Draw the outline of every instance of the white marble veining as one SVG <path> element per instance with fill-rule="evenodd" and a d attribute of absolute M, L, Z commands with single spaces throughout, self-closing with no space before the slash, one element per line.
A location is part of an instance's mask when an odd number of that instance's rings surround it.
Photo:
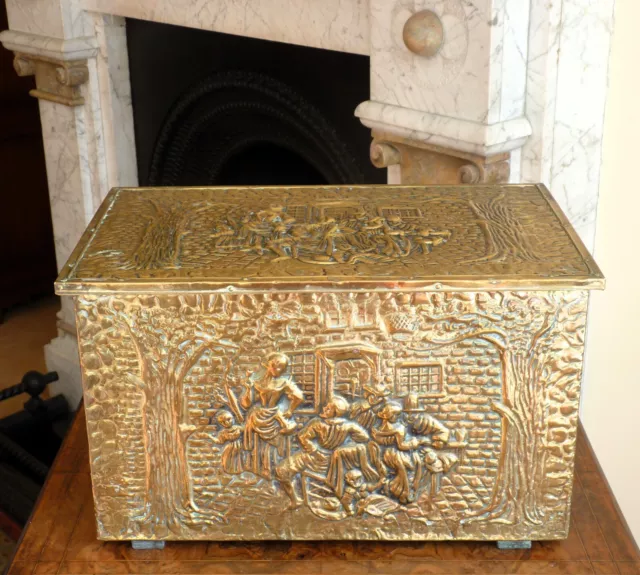
<path fill-rule="evenodd" d="M 59 270 L 65 263 L 82 234 L 93 212 L 97 208 L 92 201 L 92 196 L 84 187 L 88 161 L 84 147 L 79 139 L 86 135 L 85 122 L 85 111 L 82 106 L 71 107 L 51 102 L 40 100 L 40 114 L 44 138 L 44 147 L 55 243 L 56 258 Z"/>
<path fill-rule="evenodd" d="M 80 37 L 66 40 L 11 30 L 0 31 L 0 41 L 7 50 L 59 60 L 67 61 L 91 58 L 97 55 L 97 43 L 95 37 Z"/>
<path fill-rule="evenodd" d="M 65 30 L 65 20 L 68 16 L 69 10 L 64 8 L 61 0 L 6 0 L 6 6 L 9 28 L 14 31 L 18 31 L 57 39 L 66 37 Z"/>
<path fill-rule="evenodd" d="M 96 108 L 95 112 L 102 117 L 104 136 L 106 187 L 100 192 L 101 200 L 111 187 L 122 186 L 138 186 L 138 178 L 129 69 L 126 35 L 125 19 L 108 15 L 94 14 L 92 20 L 99 49 L 93 71 L 96 75 L 96 82 L 89 81 L 89 85 L 98 85 L 98 92 L 92 100 Z"/>
<path fill-rule="evenodd" d="M 386 0 L 371 0 L 371 99 L 383 103 L 473 122 L 491 124 L 516 118 L 523 115 L 526 78 L 526 65 L 528 14 L 528 0 L 400 0 L 393 2 Z M 425 58 L 414 54 L 407 50 L 402 40 L 402 25 L 412 13 L 427 9 L 437 13 L 443 24 L 445 41 L 442 50 L 434 58 Z"/>
<path fill-rule="evenodd" d="M 613 23 L 613 0 L 564 0 L 562 26 L 560 34 L 560 55 L 558 69 L 554 134 L 550 185 L 554 194 L 588 247 L 593 248 L 599 182 L 610 45 Z"/>
<path fill-rule="evenodd" d="M 355 113 L 367 127 L 422 142 L 441 146 L 479 155 L 490 155 L 510 151 L 520 147 L 531 132 L 531 127 L 526 118 L 522 117 L 489 125 L 484 123 L 472 122 L 464 119 L 448 117 L 368 100 L 358 106 Z"/>
<path fill-rule="evenodd" d="M 365 55 L 369 52 L 369 0 L 363 0 L 211 0 L 7 0 L 8 23 L 12 30 L 56 38 L 70 38 L 83 35 L 90 25 L 86 14 L 97 13 L 146 20 L 281 42 Z"/>
<path fill-rule="evenodd" d="M 64 265 L 100 203 L 99 195 L 107 186 L 106 179 L 102 182 L 105 172 L 101 165 L 104 158 L 103 137 L 101 133 L 101 123 L 97 124 L 90 91 L 86 92 L 84 105 L 71 107 L 44 100 L 39 101 L 41 120 L 44 138 L 44 147 L 52 217 L 56 257 L 59 270 Z M 62 309 L 58 314 L 59 322 L 59 336 L 44 349 L 48 369 L 58 371 L 61 380 L 51 388 L 54 393 L 64 393 L 71 405 L 76 405 L 81 387 L 77 352 L 71 353 L 72 348 L 69 341 L 74 341 L 66 330 L 75 323 L 72 305 L 68 298 L 63 298 Z"/>
<path fill-rule="evenodd" d="M 502 0 L 494 5 L 494 14 L 492 21 L 496 22 L 495 26 L 501 26 L 500 34 L 492 34 L 492 39 L 496 47 L 491 51 L 492 57 L 496 62 L 496 74 L 492 71 L 490 75 L 496 84 L 489 92 L 498 95 L 493 101 L 497 103 L 490 108 L 488 121 L 492 123 L 521 117 L 524 113 L 527 77 L 528 32 L 529 26 L 529 0 Z"/>
<path fill-rule="evenodd" d="M 235 0 L 84 0 L 82 4 L 86 10 L 108 14 L 167 23 L 256 38 L 360 54 L 369 54 L 369 4 L 368 0 Z"/>
<path fill-rule="evenodd" d="M 559 35 L 561 23 L 562 0 L 531 0 L 531 11 L 528 44 L 527 71 L 527 86 L 525 112 L 532 125 L 532 134 L 522 148 L 522 179 L 526 182 L 543 182 L 548 185 L 550 181 L 556 94 L 559 44 Z"/>
<path fill-rule="evenodd" d="M 467 98 L 458 89 L 467 77 L 466 70 L 471 67 L 473 32 L 478 12 L 472 4 L 460 0 L 428 1 L 400 0 L 393 2 L 386 0 L 371 0 L 371 99 L 380 102 L 405 108 L 430 112 L 436 114 L 462 117 L 473 121 L 479 118 L 473 111 L 481 108 L 486 110 L 486 102 L 476 102 L 472 110 L 467 110 Z M 440 52 L 433 58 L 424 58 L 409 51 L 403 43 L 402 30 L 405 22 L 412 14 L 423 9 L 429 9 L 436 13 L 442 21 L 444 34 L 444 44 Z M 482 90 L 476 90 L 476 99 L 482 100 Z"/>
<path fill-rule="evenodd" d="M 526 113 L 532 122 L 533 135 L 523 148 L 523 181 L 546 183 L 589 249 L 593 248 L 598 194 L 610 43 L 613 24 L 613 0 L 533 0 L 529 42 L 530 46 L 526 108 Z"/>

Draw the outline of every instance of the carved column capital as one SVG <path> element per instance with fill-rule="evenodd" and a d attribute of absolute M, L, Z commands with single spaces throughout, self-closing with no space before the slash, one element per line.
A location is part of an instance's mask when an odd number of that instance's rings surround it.
<path fill-rule="evenodd" d="M 393 182 L 411 185 L 443 184 L 447 185 L 489 183 L 508 183 L 510 172 L 510 156 L 508 152 L 486 156 L 482 156 L 445 147 L 425 143 L 374 130 L 371 148 L 371 161 L 377 167 L 399 166 L 401 182 Z"/>
<path fill-rule="evenodd" d="M 14 60 L 14 68 L 19 76 L 35 75 L 36 83 L 36 89 L 30 91 L 30 96 L 70 106 L 76 106 L 84 104 L 84 99 L 81 94 L 80 86 L 88 80 L 88 69 L 86 60 L 60 60 L 38 55 L 16 52 Z"/>
<path fill-rule="evenodd" d="M 376 167 L 381 168 L 385 168 L 394 165 L 400 164 L 401 160 L 401 155 L 398 149 L 389 143 L 373 140 L 370 147 L 370 156 L 372 164 Z"/>
<path fill-rule="evenodd" d="M 95 37 L 82 37 L 67 39 L 49 37 L 10 30 L 0 31 L 0 40 L 5 48 L 14 52 L 14 68 L 19 76 L 35 75 L 36 89 L 29 92 L 34 97 L 70 106 L 78 106 L 84 103 L 80 88 L 89 78 L 87 63 L 88 59 L 97 56 L 97 46 Z"/>

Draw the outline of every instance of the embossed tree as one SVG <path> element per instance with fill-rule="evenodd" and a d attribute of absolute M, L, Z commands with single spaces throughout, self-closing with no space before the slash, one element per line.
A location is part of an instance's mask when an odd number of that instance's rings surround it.
<path fill-rule="evenodd" d="M 530 234 L 526 231 L 526 227 L 535 223 L 533 215 L 516 215 L 505 201 L 505 192 L 484 199 L 474 198 L 468 200 L 468 205 L 477 217 L 477 223 L 482 229 L 485 235 L 486 245 L 486 255 L 481 258 L 474 260 L 474 263 L 487 262 L 499 262 L 511 259 L 523 261 L 537 262 L 544 259 L 538 252 L 530 240 Z"/>
<path fill-rule="evenodd" d="M 421 308 L 422 326 L 416 340 L 434 345 L 449 345 L 468 339 L 479 339 L 491 343 L 498 351 L 502 366 L 503 378 L 502 401 L 492 402 L 492 408 L 503 417 L 503 450 L 491 500 L 488 506 L 467 516 L 464 521 L 489 521 L 538 525 L 549 519 L 548 512 L 570 492 L 570 475 L 566 461 L 568 456 L 561 445 L 566 437 L 566 430 L 575 428 L 586 313 L 586 294 L 582 292 L 541 292 L 537 293 L 498 292 L 490 293 L 433 294 Z M 547 485 L 550 479 L 558 480 L 560 487 L 554 490 Z"/>
<path fill-rule="evenodd" d="M 193 526 L 215 520 L 210 514 L 204 514 L 195 509 L 190 500 L 189 477 L 186 458 L 186 441 L 194 429 L 188 422 L 186 399 L 183 387 L 184 378 L 207 351 L 212 354 L 221 372 L 225 371 L 227 365 L 223 358 L 225 354 L 238 347 L 234 343 L 218 338 L 221 331 L 218 295 L 170 296 L 121 298 L 111 297 L 105 303 L 105 314 L 125 330 L 137 353 L 140 376 L 129 373 L 126 377 L 140 390 L 143 399 L 142 414 L 144 429 L 144 454 L 146 461 L 146 488 L 147 498 L 144 522 L 154 537 L 163 537 L 172 532 L 183 532 Z"/>

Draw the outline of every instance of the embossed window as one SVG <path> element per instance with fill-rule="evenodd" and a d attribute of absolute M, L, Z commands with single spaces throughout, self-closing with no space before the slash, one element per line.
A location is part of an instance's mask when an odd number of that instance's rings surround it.
<path fill-rule="evenodd" d="M 316 404 L 315 371 L 315 354 L 312 352 L 303 352 L 299 353 L 293 353 L 289 355 L 290 359 L 291 373 L 296 384 L 303 391 L 304 399 L 298 410 L 302 412 L 314 412 Z"/>
<path fill-rule="evenodd" d="M 291 205 L 286 207 L 286 213 L 290 216 L 294 218 L 299 222 L 306 222 L 308 214 L 308 205 Z"/>
<path fill-rule="evenodd" d="M 348 311 L 347 313 L 342 309 L 341 302 L 336 298 L 335 294 L 328 294 L 320 300 L 320 305 L 325 311 L 325 313 L 327 328 L 344 328 L 348 326 Z"/>
<path fill-rule="evenodd" d="M 356 326 L 362 328 L 371 328 L 375 326 L 375 321 L 376 317 L 375 313 L 375 309 L 372 309 L 365 303 L 358 306 L 356 310 Z"/>
<path fill-rule="evenodd" d="M 337 221 L 351 218 L 363 210 L 360 205 L 335 205 L 333 206 L 323 206 L 320 210 L 320 216 L 322 219 L 327 218 L 333 218 Z"/>
<path fill-rule="evenodd" d="M 377 298 L 368 297 L 366 294 L 358 294 L 357 298 L 352 303 L 353 309 L 352 313 L 355 319 L 355 327 L 359 329 L 370 329 L 376 327 L 377 317 L 377 310 L 376 306 Z"/>
<path fill-rule="evenodd" d="M 410 207 L 402 208 L 384 207 L 380 209 L 380 212 L 383 217 L 392 216 L 398 216 L 405 219 L 417 218 L 421 218 L 421 213 L 418 208 Z"/>
<path fill-rule="evenodd" d="M 397 393 L 404 394 L 412 393 L 422 397 L 437 394 L 441 394 L 443 390 L 443 374 L 442 365 L 435 363 L 405 363 L 399 365 L 396 370 L 396 389 Z"/>

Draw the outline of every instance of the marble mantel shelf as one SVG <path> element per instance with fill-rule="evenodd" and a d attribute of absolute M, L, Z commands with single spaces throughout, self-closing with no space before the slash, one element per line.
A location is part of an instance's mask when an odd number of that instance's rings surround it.
<path fill-rule="evenodd" d="M 255 0 L 251 2 L 239 0 L 82 0 L 78 4 L 79 9 L 90 13 L 107 14 L 124 18 L 133 18 L 237 35 L 365 55 L 370 53 L 370 0 Z M 73 27 L 73 7 L 67 6 L 63 9 L 70 17 L 58 23 L 44 23 L 40 19 L 48 2 L 37 2 L 26 5 L 24 0 L 7 0 L 11 28 L 38 34 L 51 34 L 62 37 L 68 34 L 69 27 Z M 72 3 L 63 1 L 62 5 Z"/>

